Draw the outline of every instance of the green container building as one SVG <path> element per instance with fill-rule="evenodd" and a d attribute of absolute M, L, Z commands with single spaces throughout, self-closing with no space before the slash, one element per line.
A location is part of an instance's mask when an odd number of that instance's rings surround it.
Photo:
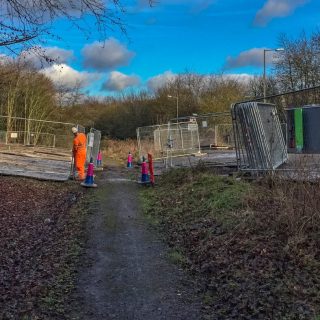
<path fill-rule="evenodd" d="M 297 108 L 295 109 L 294 110 L 294 123 L 295 141 L 296 149 L 298 152 L 302 152 L 304 145 L 303 123 L 303 112 L 302 108 Z"/>

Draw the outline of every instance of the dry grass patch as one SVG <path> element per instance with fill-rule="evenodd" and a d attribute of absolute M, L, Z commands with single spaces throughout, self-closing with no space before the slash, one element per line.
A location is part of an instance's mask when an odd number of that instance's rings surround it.
<path fill-rule="evenodd" d="M 118 161 L 125 162 L 127 159 L 129 151 L 130 151 L 134 158 L 134 161 L 137 161 L 139 157 L 138 152 L 138 148 L 137 141 L 133 139 L 123 140 L 114 140 L 104 139 L 103 141 L 102 139 L 101 147 L 103 154 L 104 157 L 110 158 Z"/>

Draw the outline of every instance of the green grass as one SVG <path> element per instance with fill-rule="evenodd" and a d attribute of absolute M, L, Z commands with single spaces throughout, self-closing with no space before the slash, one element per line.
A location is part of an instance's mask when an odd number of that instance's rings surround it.
<path fill-rule="evenodd" d="M 245 206 L 244 199 L 246 195 L 250 192 L 250 185 L 246 182 L 234 180 L 234 178 L 217 176 L 207 172 L 191 172 L 182 168 L 181 170 L 174 170 L 166 174 L 158 180 L 155 188 L 141 190 L 141 200 L 144 212 L 151 224 L 156 225 L 167 222 L 168 219 L 177 220 L 191 221 L 207 217 L 213 217 L 222 223 L 231 224 L 235 219 L 233 213 Z"/>
<path fill-rule="evenodd" d="M 251 183 L 229 177 L 219 176 L 204 170 L 181 169 L 170 171 L 157 179 L 155 188 L 147 188 L 141 189 L 142 206 L 147 219 L 155 224 L 171 249 L 168 255 L 169 260 L 192 271 L 192 275 L 200 281 L 205 309 L 204 319 L 232 319 L 238 314 L 239 318 L 254 319 L 262 318 L 282 319 L 305 319 L 320 320 L 319 311 L 319 244 L 319 224 L 317 220 L 309 224 L 303 237 L 295 232 L 295 219 L 299 218 L 298 222 L 311 221 L 316 218 L 315 212 L 319 212 L 318 186 L 297 185 L 296 183 L 274 184 L 271 189 L 267 180 L 256 183 Z M 307 208 L 311 211 L 304 214 L 302 199 L 310 199 Z"/>
<path fill-rule="evenodd" d="M 187 259 L 185 255 L 180 251 L 176 249 L 171 249 L 167 254 L 168 259 L 173 263 L 178 265 L 181 266 L 185 266 L 187 262 Z"/>
<path fill-rule="evenodd" d="M 153 212 L 152 208 L 154 204 L 155 199 L 153 198 L 151 193 L 149 193 L 147 189 L 143 188 L 143 191 L 141 188 L 140 197 L 140 204 L 145 215 L 145 218 L 149 224 L 155 227 L 159 225 L 160 223 L 160 219 L 156 216 L 158 215 L 153 214 Z"/>

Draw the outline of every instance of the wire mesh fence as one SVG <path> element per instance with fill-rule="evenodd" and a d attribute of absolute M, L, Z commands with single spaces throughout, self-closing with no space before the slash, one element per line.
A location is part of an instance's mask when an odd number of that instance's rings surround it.
<path fill-rule="evenodd" d="M 215 112 L 217 113 L 199 114 L 201 115 L 195 114 L 191 116 L 186 117 L 182 117 L 177 120 L 182 121 L 196 121 L 198 125 L 199 137 L 200 144 L 201 150 L 206 150 L 212 148 L 234 148 L 234 142 L 232 122 L 231 116 L 230 112 Z"/>
<path fill-rule="evenodd" d="M 213 113 L 201 115 L 196 115 L 195 118 L 198 124 L 199 128 L 199 133 L 201 149 L 204 150 L 210 148 L 234 148 L 234 139 L 233 134 L 232 121 L 231 116 L 229 112 L 221 112 L 219 113 Z"/>
<path fill-rule="evenodd" d="M 170 122 L 167 124 L 150 126 L 137 128 L 137 138 L 140 157 L 149 153 L 153 155 L 156 160 L 171 157 L 176 157 L 200 153 L 200 144 L 198 126 L 197 121 L 190 121 L 186 122 L 182 122 L 174 123 Z"/>
<path fill-rule="evenodd" d="M 100 150 L 101 136 L 101 131 L 98 130 L 92 127 L 87 135 L 87 148 L 86 159 L 87 163 L 89 163 L 91 158 L 92 158 L 94 164 L 98 163 L 97 162 L 97 157 Z"/>
<path fill-rule="evenodd" d="M 18 145 L 38 147 L 42 147 L 66 149 L 72 149 L 72 136 L 71 127 L 77 125 L 79 132 L 85 132 L 85 128 L 83 126 L 74 124 L 54 121 L 44 120 L 16 117 L 0 116 L 0 144 L 5 145 Z"/>
<path fill-rule="evenodd" d="M 48 133 L 31 132 L 21 131 L 1 131 L 0 134 L 0 141 L 1 141 L 8 145 L 11 144 L 11 145 L 15 145 L 22 144 L 20 145 L 38 146 L 49 147 L 54 148 L 56 145 L 56 135 Z"/>

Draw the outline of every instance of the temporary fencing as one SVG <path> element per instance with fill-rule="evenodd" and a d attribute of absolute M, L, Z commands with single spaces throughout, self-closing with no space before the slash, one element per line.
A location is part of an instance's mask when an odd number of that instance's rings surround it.
<path fill-rule="evenodd" d="M 182 122 L 174 123 L 170 122 L 167 124 L 142 127 L 137 128 L 137 138 L 140 157 L 149 153 L 153 154 L 155 160 L 165 159 L 198 153 L 200 153 L 200 144 L 198 126 L 197 121 L 190 121 L 186 122 Z"/>
<path fill-rule="evenodd" d="M 313 87 L 274 95 L 256 99 L 254 100 L 257 102 L 265 101 L 276 106 L 278 115 L 281 125 L 284 138 L 286 142 L 289 154 L 292 153 L 300 153 L 311 154 L 320 153 L 320 132 L 319 128 L 320 114 L 320 86 Z"/>
<path fill-rule="evenodd" d="M 78 126 L 79 132 L 84 132 L 84 127 L 71 123 L 47 120 L 18 117 L 12 117 L 0 115 L 0 144 L 7 145 L 18 145 L 38 147 L 58 148 L 67 149 L 71 149 L 72 145 L 72 139 L 71 126 Z"/>
<path fill-rule="evenodd" d="M 232 121 L 230 112 L 214 112 L 216 113 L 199 114 L 201 115 L 195 114 L 191 116 L 178 118 L 178 121 L 196 121 L 198 125 L 199 137 L 201 150 L 212 148 L 234 148 L 234 142 Z"/>
<path fill-rule="evenodd" d="M 91 163 L 90 162 L 91 157 L 93 159 L 93 163 L 96 164 L 97 162 L 98 155 L 100 150 L 101 136 L 101 131 L 98 130 L 92 127 L 87 135 L 87 160 L 86 158 L 87 163 Z"/>
<path fill-rule="evenodd" d="M 287 150 L 277 110 L 275 105 L 255 102 L 248 102 L 246 103 L 240 103 L 232 105 L 232 113 L 235 136 L 235 141 L 238 167 L 241 169 L 262 170 L 271 170 L 275 169 L 285 162 L 288 158 Z"/>
<path fill-rule="evenodd" d="M 54 148 L 56 145 L 56 137 L 54 134 L 46 133 L 33 132 L 19 131 L 1 131 L 0 134 L 0 140 L 7 145 L 18 145 L 18 144 L 30 146 L 35 146 L 50 147 Z"/>
<path fill-rule="evenodd" d="M 199 133 L 201 149 L 212 148 L 212 147 L 219 148 L 234 148 L 234 142 L 232 122 L 230 112 L 218 112 L 216 113 L 212 113 L 200 115 L 196 115 L 195 118 L 198 124 L 199 128 Z"/>
<path fill-rule="evenodd" d="M 320 133 L 319 129 L 320 113 L 320 86 L 308 88 L 260 98 L 256 98 L 252 101 L 237 103 L 232 106 L 233 121 L 236 146 L 238 167 L 242 170 L 248 170 L 252 172 L 271 172 L 281 177 L 292 178 L 296 180 L 311 180 L 320 178 L 319 153 L 320 155 Z"/>

